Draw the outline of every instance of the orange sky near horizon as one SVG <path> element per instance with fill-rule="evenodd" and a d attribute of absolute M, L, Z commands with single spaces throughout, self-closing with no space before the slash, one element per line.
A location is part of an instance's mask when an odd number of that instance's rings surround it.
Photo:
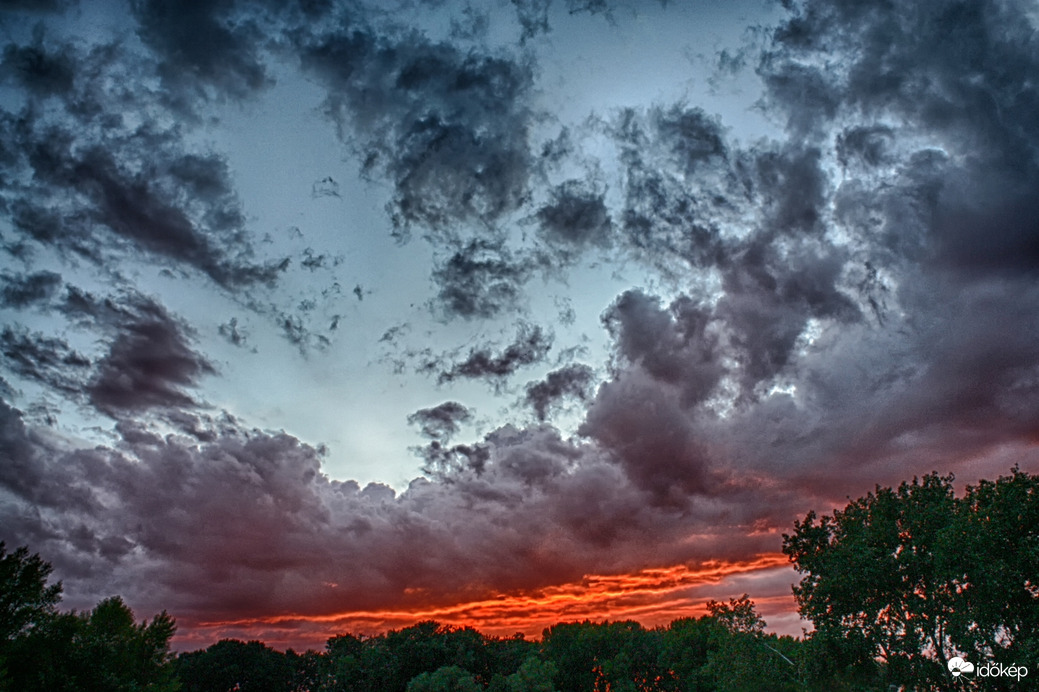
<path fill-rule="evenodd" d="M 787 558 L 779 553 L 766 553 L 746 561 L 708 561 L 696 567 L 680 565 L 644 569 L 630 574 L 608 575 L 588 575 L 579 581 L 522 593 L 494 594 L 477 600 L 407 609 L 362 610 L 313 615 L 291 613 L 223 621 L 181 622 L 181 630 L 173 641 L 174 648 L 183 651 L 203 648 L 221 639 L 260 640 L 276 649 L 323 649 L 327 639 L 342 633 L 374 635 L 429 620 L 456 627 L 470 626 L 489 636 L 510 636 L 520 633 L 529 638 L 539 639 L 544 629 L 560 622 L 636 620 L 647 627 L 664 625 L 678 618 L 702 616 L 709 600 L 723 601 L 748 593 L 772 632 L 797 635 L 804 624 L 798 617 L 789 585 L 797 580 Z"/>

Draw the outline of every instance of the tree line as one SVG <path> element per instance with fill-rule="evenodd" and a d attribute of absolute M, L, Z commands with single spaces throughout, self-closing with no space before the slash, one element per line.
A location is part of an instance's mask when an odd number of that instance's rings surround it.
<path fill-rule="evenodd" d="M 707 614 L 650 629 L 631 621 L 562 623 L 546 628 L 540 641 L 486 636 L 473 629 L 426 622 L 374 636 L 342 634 L 329 639 L 323 651 L 278 651 L 258 641 L 222 640 L 203 650 L 174 654 L 169 650 L 176 623 L 165 611 L 140 624 L 120 597 L 108 598 L 86 613 L 59 611 L 61 584 L 47 584 L 52 567 L 23 546 L 9 553 L 0 542 L 0 692 L 64 691 L 103 692 L 606 692 L 768 691 L 1026 689 L 1039 675 L 1039 476 L 1013 470 L 1010 475 L 969 487 L 957 498 L 952 477 L 933 474 L 890 488 L 879 488 L 824 517 L 811 512 L 783 540 L 783 549 L 803 578 L 793 591 L 801 613 L 815 628 L 800 638 L 770 634 L 748 596 L 707 604 Z M 983 663 L 1018 675 L 981 676 Z"/>

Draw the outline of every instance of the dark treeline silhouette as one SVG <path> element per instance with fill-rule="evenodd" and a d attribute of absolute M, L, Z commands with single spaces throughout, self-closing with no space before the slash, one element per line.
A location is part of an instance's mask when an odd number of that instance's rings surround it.
<path fill-rule="evenodd" d="M 932 474 L 892 488 L 879 488 L 828 516 L 807 515 L 784 540 L 783 549 L 803 578 L 794 591 L 802 615 L 813 622 L 814 631 L 799 638 L 769 634 L 747 595 L 724 602 L 709 601 L 704 617 L 678 619 L 665 626 L 648 629 L 635 622 L 561 623 L 545 630 L 541 641 L 486 636 L 473 629 L 424 622 L 375 636 L 337 635 L 320 651 L 280 652 L 258 641 L 223 640 L 203 650 L 173 655 L 169 648 L 175 622 L 164 612 L 139 625 L 119 597 L 107 598 L 89 613 L 59 612 L 61 584 L 46 585 L 52 567 L 23 547 L 9 554 L 0 542 L 0 691 L 217 692 L 639 692 L 1026 689 L 1039 675 L 1039 477 L 1015 470 L 1008 476 L 967 487 L 962 497 L 955 497 L 951 478 Z M 995 666 L 1003 674 L 983 676 L 983 665 Z"/>

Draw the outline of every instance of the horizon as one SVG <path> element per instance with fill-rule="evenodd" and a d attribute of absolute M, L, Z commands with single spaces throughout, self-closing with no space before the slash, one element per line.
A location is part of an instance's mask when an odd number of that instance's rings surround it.
<path fill-rule="evenodd" d="M 809 512 L 828 514 L 874 489 L 933 472 L 956 475 L 956 489 L 1016 468 L 1039 472 L 1039 82 L 1039 12 L 1028 2 L 935 2 L 921 8 L 824 1 L 477 0 L 271 3 L 265 0 L 131 1 L 21 0 L 0 15 L 0 540 L 41 554 L 64 585 L 64 606 L 82 611 L 118 593 L 141 619 L 166 609 L 177 621 L 176 650 L 236 637 L 321 649 L 330 628 L 372 627 L 371 634 L 429 619 L 493 634 L 536 633 L 561 617 L 637 620 L 648 627 L 706 611 L 706 602 L 747 594 L 774 633 L 796 635 L 803 629 L 791 589 L 799 577 L 781 551 L 782 535 Z"/>

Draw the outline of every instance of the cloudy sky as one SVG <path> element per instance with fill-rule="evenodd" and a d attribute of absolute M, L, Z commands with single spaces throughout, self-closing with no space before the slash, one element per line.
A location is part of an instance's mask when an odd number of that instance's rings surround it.
<path fill-rule="evenodd" d="M 870 490 L 937 469 L 964 483 L 1039 466 L 1039 15 L 1030 0 L 936 0 L 932 2 L 631 0 L 173 1 L 6 0 L 0 22 L 0 539 L 41 553 L 64 583 L 66 607 L 84 608 L 118 593 L 144 618 L 165 608 L 179 620 L 178 648 L 200 648 L 226 635 L 315 648 L 336 631 L 375 632 L 429 617 L 495 634 L 536 633 L 556 620 L 634 618 L 651 625 L 703 611 L 704 601 L 749 593 L 776 631 L 799 633 L 780 536 L 810 509 L 827 512 Z"/>

